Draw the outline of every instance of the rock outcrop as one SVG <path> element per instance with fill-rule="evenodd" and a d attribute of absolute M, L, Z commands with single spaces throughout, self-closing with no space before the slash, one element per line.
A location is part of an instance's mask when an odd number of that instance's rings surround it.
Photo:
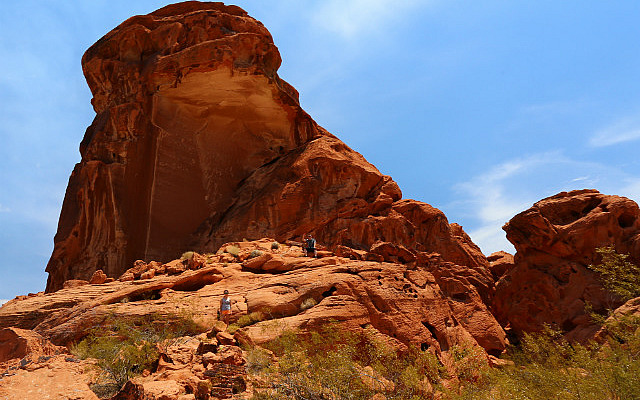
<path fill-rule="evenodd" d="M 299 246 L 280 244 L 274 249 L 272 238 L 258 241 L 228 243 L 216 254 L 203 255 L 193 254 L 190 260 L 176 260 L 166 263 L 138 263 L 123 275 L 131 274 L 134 278 L 99 284 L 87 284 L 14 300 L 0 309 L 0 326 L 12 326 L 35 331 L 59 345 L 69 345 L 79 340 L 93 327 L 112 317 L 135 318 L 154 315 L 170 317 L 184 313 L 192 313 L 201 324 L 211 326 L 216 321 L 219 301 L 224 289 L 230 290 L 233 300 L 234 320 L 245 314 L 261 311 L 267 320 L 243 329 L 251 343 L 260 344 L 277 337 L 281 329 L 312 329 L 332 320 L 342 322 L 345 328 L 358 330 L 367 325 L 397 343 L 416 346 L 439 355 L 446 354 L 452 346 L 471 344 L 492 355 L 499 355 L 507 345 L 505 333 L 484 304 L 478 290 L 463 273 L 465 268 L 446 261 L 438 254 L 423 255 L 420 260 L 409 264 L 354 260 L 325 251 L 322 258 L 306 258 Z M 153 278 L 142 278 L 147 271 L 154 271 Z M 171 269 L 178 264 L 183 268 Z"/>
<path fill-rule="evenodd" d="M 468 270 L 468 276 L 488 305 L 494 288 L 486 259 L 458 224 L 450 224 L 442 212 L 424 203 L 402 199 L 399 187 L 356 152 L 316 124 L 300 106 L 296 90 L 277 76 L 281 58 L 266 27 L 239 8 L 218 3 L 187 2 L 168 6 L 149 14 L 128 19 L 87 50 L 82 60 L 83 70 L 93 95 L 92 103 L 97 115 L 80 145 L 82 159 L 71 175 L 60 218 L 53 254 L 48 264 L 48 293 L 62 288 L 65 281 L 103 279 L 98 270 L 115 279 L 136 260 L 167 262 L 185 251 L 214 252 L 227 241 L 272 237 L 282 242 L 299 239 L 304 232 L 313 232 L 318 242 L 333 250 L 339 246 L 381 255 L 387 261 L 413 262 L 423 253 L 439 253 L 443 260 Z"/>
<path fill-rule="evenodd" d="M 225 243 L 215 255 L 193 253 L 166 263 L 137 261 L 119 279 L 97 284 L 86 283 L 61 289 L 53 293 L 41 293 L 14 299 L 0 308 L 0 327 L 11 326 L 10 332 L 28 332 L 35 337 L 45 337 L 56 345 L 71 346 L 97 327 L 119 318 L 129 321 L 148 319 L 174 321 L 189 318 L 211 332 L 204 336 L 184 338 L 163 350 L 157 368 L 128 382 L 115 399 L 174 398 L 204 390 L 213 397 L 227 398 L 244 383 L 243 355 L 237 344 L 252 346 L 268 342 L 287 330 L 312 331 L 335 320 L 343 329 L 358 332 L 366 331 L 401 349 L 413 346 L 437 356 L 445 366 L 451 366 L 456 347 L 474 348 L 489 361 L 502 352 L 507 345 L 506 334 L 487 308 L 473 282 L 472 270 L 446 261 L 438 253 L 419 253 L 416 260 L 406 263 L 362 260 L 381 254 L 352 251 L 348 254 L 356 258 L 340 257 L 329 251 L 320 251 L 321 258 L 305 257 L 301 247 L 295 244 L 275 243 L 273 239 Z M 245 315 L 260 315 L 252 324 L 239 328 L 233 336 L 223 330 L 227 327 L 217 319 L 218 306 L 224 290 L 229 290 L 232 301 L 232 322 Z M 0 382 L 0 392 L 22 385 L 28 377 L 6 383 Z M 84 376 L 77 381 L 85 387 L 91 376 Z M 45 363 L 36 368 L 40 371 L 49 364 Z M 71 371 L 74 375 L 79 370 L 75 365 Z M 393 246 L 384 251 L 393 252 Z"/>
<path fill-rule="evenodd" d="M 93 362 L 76 359 L 69 354 L 66 348 L 54 345 L 44 337 L 34 331 L 11 327 L 0 329 L 0 398 L 8 400 L 42 399 L 46 398 L 59 399 L 98 400 L 97 396 L 91 391 L 88 384 L 92 379 L 92 374 L 89 367 L 93 366 Z"/>
<path fill-rule="evenodd" d="M 496 317 L 504 324 L 509 324 L 515 333 L 538 331 L 545 324 L 554 325 L 568 333 L 568 337 L 580 340 L 591 337 L 597 328 L 585 314 L 585 305 L 590 304 L 596 312 L 616 308 L 621 302 L 605 291 L 595 272 L 589 269 L 587 265 L 600 263 L 595 248 L 613 245 L 618 253 L 629 254 L 633 262 L 640 262 L 640 210 L 635 202 L 624 197 L 604 195 L 595 190 L 580 190 L 569 192 L 563 192 L 535 203 L 533 207 L 515 216 L 503 228 L 516 249 L 515 266 L 497 282 L 494 309 Z"/>
<path fill-rule="evenodd" d="M 493 276 L 496 281 L 500 279 L 503 275 L 512 269 L 514 265 L 514 256 L 504 251 L 499 251 L 493 253 L 487 257 L 490 265 L 490 270 Z"/>
<path fill-rule="evenodd" d="M 40 335 L 32 331 L 13 327 L 7 327 L 0 330 L 0 363 L 13 359 L 23 359 L 29 355 L 37 357 L 45 357 L 63 353 L 67 350 L 54 345 Z"/>

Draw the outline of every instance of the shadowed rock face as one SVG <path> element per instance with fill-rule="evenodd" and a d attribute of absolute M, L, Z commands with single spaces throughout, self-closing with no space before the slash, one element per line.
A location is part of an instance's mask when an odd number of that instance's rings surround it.
<path fill-rule="evenodd" d="M 509 323 L 516 333 L 528 332 L 540 330 L 544 324 L 552 324 L 568 332 L 569 337 L 580 340 L 591 337 L 597 327 L 592 325 L 584 310 L 586 303 L 590 303 L 596 311 L 617 307 L 621 303 L 603 289 L 596 273 L 589 269 L 588 265 L 600 262 L 595 249 L 599 247 L 613 245 L 618 253 L 630 254 L 632 262 L 640 262 L 640 210 L 635 202 L 624 197 L 604 195 L 595 190 L 580 190 L 561 193 L 535 203 L 533 207 L 515 216 L 504 227 L 508 238 L 516 247 L 515 264 L 497 283 L 494 309 L 496 317 L 504 324 Z"/>
<path fill-rule="evenodd" d="M 445 260 L 473 270 L 474 280 L 486 302 L 492 295 L 493 283 L 486 258 L 458 225 L 450 225 L 442 212 L 426 204 L 403 199 L 396 183 L 331 134 L 322 129 L 300 107 L 296 90 L 277 76 L 281 58 L 266 27 L 239 8 L 218 3 L 188 2 L 165 7 L 148 15 L 129 18 L 87 50 L 82 60 L 83 71 L 93 94 L 92 104 L 97 114 L 79 147 L 83 158 L 70 176 L 52 256 L 47 267 L 49 292 L 59 289 L 67 279 L 88 279 L 100 268 L 110 277 L 120 276 L 136 259 L 167 261 L 188 250 L 211 252 L 227 241 L 271 237 L 281 241 L 298 238 L 305 232 L 313 232 L 320 243 L 334 249 L 339 244 L 366 251 L 385 243 L 400 246 L 411 254 L 403 259 L 408 262 L 420 252 L 439 252 Z M 399 257 L 396 253 L 385 251 L 386 259 Z"/>

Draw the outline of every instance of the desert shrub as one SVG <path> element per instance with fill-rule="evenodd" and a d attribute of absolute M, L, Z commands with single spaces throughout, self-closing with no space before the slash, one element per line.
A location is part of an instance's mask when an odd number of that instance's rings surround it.
<path fill-rule="evenodd" d="M 601 247 L 596 249 L 597 254 L 599 254 L 602 260 L 600 264 L 593 265 L 589 265 L 589 268 L 599 273 L 600 279 L 606 289 L 617 296 L 623 301 L 640 296 L 640 267 L 628 261 L 629 255 L 617 253 L 612 245 L 605 247 Z"/>
<path fill-rule="evenodd" d="M 119 390 L 129 379 L 141 373 L 146 369 L 151 370 L 159 355 L 156 344 L 172 338 L 198 333 L 201 329 L 193 322 L 177 316 L 163 316 L 154 315 L 134 319 L 127 317 L 110 316 L 99 326 L 95 328 L 82 340 L 73 346 L 71 350 L 73 354 L 82 359 L 92 358 L 97 360 L 97 365 L 103 373 L 98 384 L 93 387 L 95 393 L 101 397 L 109 397 Z"/>
<path fill-rule="evenodd" d="M 279 245 L 280 246 L 278 242 L 276 241 L 275 241 L 271 243 L 271 248 L 272 250 L 276 250 L 279 249 Z"/>
<path fill-rule="evenodd" d="M 594 344 L 583 345 L 567 342 L 559 332 L 546 328 L 543 332 L 525 335 L 519 346 L 510 348 L 508 355 L 515 365 L 489 370 L 484 381 L 466 387 L 457 398 L 464 399 L 530 399 L 534 400 L 551 399 L 579 399 L 588 400 L 611 399 L 640 399 L 640 321 L 639 317 L 623 317 L 614 322 L 608 322 L 607 328 L 611 333 L 609 340 L 602 345 Z"/>
<path fill-rule="evenodd" d="M 368 333 L 354 333 L 342 330 L 335 324 L 330 324 L 314 332 L 303 334 L 299 332 L 287 331 L 266 346 L 279 357 L 277 365 L 272 368 L 274 376 L 271 387 L 265 390 L 256 392 L 254 399 L 308 399 L 312 400 L 329 399 L 369 399 L 377 392 L 383 392 L 387 399 L 414 399 L 429 398 L 429 394 L 423 389 L 430 373 L 439 374 L 438 362 L 433 355 L 425 356 L 426 352 L 413 348 L 408 351 L 403 352 L 378 340 Z"/>
<path fill-rule="evenodd" d="M 247 358 L 246 367 L 250 373 L 257 373 L 262 371 L 270 367 L 272 363 L 271 355 L 268 350 L 260 347 L 253 347 L 247 351 L 246 360 Z"/>
<path fill-rule="evenodd" d="M 303 311 L 313 307 L 314 306 L 318 304 L 318 303 L 315 299 L 310 297 L 310 298 L 305 299 L 301 304 L 300 306 L 300 310 Z"/>
<path fill-rule="evenodd" d="M 260 250 L 256 250 L 258 249 L 251 251 L 248 258 L 254 258 L 259 256 L 263 254 L 264 253 Z"/>
<path fill-rule="evenodd" d="M 243 315 L 238 318 L 237 322 L 236 322 L 239 327 L 242 327 L 250 325 L 252 323 L 250 318 L 249 315 Z"/>
<path fill-rule="evenodd" d="M 481 350 L 477 347 L 454 345 L 451 349 L 452 356 L 453 356 L 455 369 L 457 377 L 460 381 L 472 382 L 476 382 L 482 379 L 484 374 L 488 371 L 488 365 L 486 359 L 486 357 Z"/>
<path fill-rule="evenodd" d="M 240 250 L 240 249 L 238 246 L 230 245 L 225 248 L 225 252 L 226 252 L 234 256 L 234 257 L 238 257 Z"/>
<path fill-rule="evenodd" d="M 186 251 L 188 252 L 184 252 L 181 256 L 181 260 L 191 260 L 193 257 L 194 256 L 194 252 L 192 251 Z"/>
<path fill-rule="evenodd" d="M 261 312 L 257 311 L 244 315 L 240 316 L 236 322 L 239 327 L 243 327 L 251 325 L 264 320 L 265 319 L 265 315 Z"/>
<path fill-rule="evenodd" d="M 230 323 L 227 328 L 227 332 L 233 335 L 237 330 L 241 328 L 241 326 L 237 323 Z"/>

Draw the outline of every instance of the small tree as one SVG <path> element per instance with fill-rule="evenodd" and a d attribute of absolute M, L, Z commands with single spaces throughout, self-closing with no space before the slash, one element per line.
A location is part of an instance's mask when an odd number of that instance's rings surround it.
<path fill-rule="evenodd" d="M 589 265 L 590 269 L 599 273 L 601 281 L 606 289 L 624 301 L 640 296 L 640 267 L 628 261 L 629 255 L 616 253 L 614 246 L 601 247 L 596 249 L 602 260 L 600 264 L 593 265 Z"/>

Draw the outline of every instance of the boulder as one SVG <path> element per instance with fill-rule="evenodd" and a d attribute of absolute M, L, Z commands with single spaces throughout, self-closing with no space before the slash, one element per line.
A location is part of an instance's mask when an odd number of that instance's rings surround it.
<path fill-rule="evenodd" d="M 94 272 L 89 281 L 89 283 L 94 284 L 101 284 L 106 282 L 107 281 L 107 277 L 105 273 L 101 270 L 98 270 Z"/>
<path fill-rule="evenodd" d="M 640 210 L 635 202 L 624 197 L 605 195 L 595 190 L 579 190 L 568 192 L 563 192 L 535 203 L 531 208 L 515 216 L 503 228 L 516 249 L 513 267 L 498 281 L 494 306 L 495 315 L 504 324 L 509 324 L 516 334 L 541 330 L 544 324 L 550 324 L 566 332 L 568 337 L 579 340 L 588 340 L 597 329 L 585 312 L 585 305 L 590 304 L 596 312 L 604 312 L 609 308 L 614 309 L 622 303 L 604 289 L 596 273 L 587 267 L 591 264 L 596 264 L 601 261 L 595 249 L 604 246 L 614 246 L 617 252 L 630 255 L 630 261 L 637 263 L 640 259 Z"/>
<path fill-rule="evenodd" d="M 33 331 L 12 327 L 0 329 L 0 363 L 15 359 L 22 359 L 27 357 L 36 360 L 42 356 L 50 356 L 67 352 L 63 347 L 55 346 L 39 334 Z"/>
<path fill-rule="evenodd" d="M 225 331 L 226 332 L 218 332 L 216 335 L 217 342 L 223 345 L 232 345 L 236 344 L 234 336 L 229 333 Z"/>
<path fill-rule="evenodd" d="M 504 251 L 499 251 L 493 253 L 487 257 L 490 265 L 490 270 L 494 279 L 496 281 L 506 273 L 512 269 L 514 265 L 514 256 Z"/>

